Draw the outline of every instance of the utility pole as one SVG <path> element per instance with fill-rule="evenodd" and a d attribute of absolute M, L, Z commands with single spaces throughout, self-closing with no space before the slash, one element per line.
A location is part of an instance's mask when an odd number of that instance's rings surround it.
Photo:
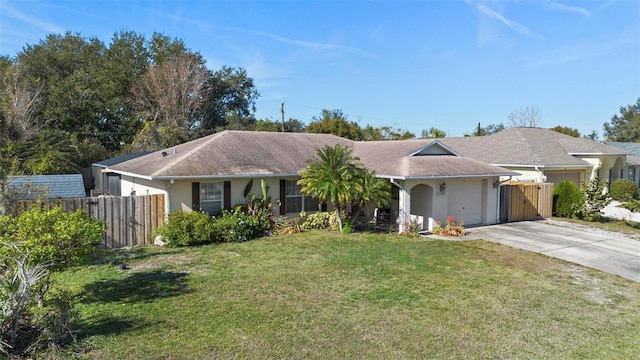
<path fill-rule="evenodd" d="M 285 130 L 285 119 L 284 104 L 284 100 L 281 104 L 281 111 L 282 127 L 282 131 L 284 134 Z"/>

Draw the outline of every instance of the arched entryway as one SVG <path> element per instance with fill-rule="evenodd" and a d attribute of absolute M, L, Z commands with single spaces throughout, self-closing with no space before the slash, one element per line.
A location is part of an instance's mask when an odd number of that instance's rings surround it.
<path fill-rule="evenodd" d="M 433 188 L 425 184 L 418 184 L 411 189 L 411 196 L 410 213 L 421 225 L 420 230 L 427 230 L 429 227 L 429 220 L 432 216 L 433 210 Z"/>

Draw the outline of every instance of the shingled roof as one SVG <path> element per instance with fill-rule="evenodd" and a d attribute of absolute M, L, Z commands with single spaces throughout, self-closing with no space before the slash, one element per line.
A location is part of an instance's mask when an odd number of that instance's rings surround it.
<path fill-rule="evenodd" d="M 306 161 L 316 155 L 317 149 L 327 145 L 333 146 L 335 144 L 352 145 L 352 141 L 329 134 L 287 133 L 240 131 L 227 130 L 127 161 L 109 168 L 116 172 L 134 174 L 151 179 L 237 177 L 280 175 L 296 175 L 307 165 Z"/>
<path fill-rule="evenodd" d="M 19 176 L 9 176 L 8 181 L 9 187 L 16 189 L 18 198 L 27 200 L 36 199 L 40 197 L 53 199 L 60 198 L 82 198 L 86 196 L 82 174 L 64 174 L 62 175 L 41 175 Z"/>
<path fill-rule="evenodd" d="M 149 179 L 239 177 L 264 176 L 295 176 L 307 165 L 307 161 L 315 156 L 319 148 L 338 144 L 353 147 L 355 156 L 360 158 L 364 166 L 375 171 L 380 176 L 403 178 L 473 177 L 486 176 L 515 175 L 512 171 L 487 164 L 471 158 L 454 155 L 445 145 L 440 143 L 440 151 L 432 154 L 414 154 L 420 149 L 433 143 L 435 139 L 423 139 L 388 141 L 358 142 L 327 134 L 255 132 L 229 130 L 205 137 L 170 148 L 155 152 L 109 167 L 113 171 L 124 174 L 130 174 Z"/>
<path fill-rule="evenodd" d="M 626 151 L 586 138 L 575 138 L 549 129 L 522 127 L 514 127 L 487 136 L 456 138 L 444 138 L 440 140 L 464 156 L 470 157 L 488 163 L 501 166 L 510 165 L 514 166 L 523 165 L 569 166 L 574 165 L 590 165 L 575 155 L 625 155 Z"/>
<path fill-rule="evenodd" d="M 515 172 L 495 166 L 465 156 L 456 156 L 455 152 L 448 152 L 446 146 L 438 140 L 430 139 L 417 139 L 413 140 L 377 141 L 356 142 L 354 148 L 354 155 L 359 157 L 364 166 L 375 171 L 378 176 L 389 177 L 395 177 L 407 179 L 412 178 L 480 177 L 485 176 L 501 176 L 518 175 Z M 435 143 L 442 145 L 438 151 L 423 153 L 415 153 L 419 150 Z"/>

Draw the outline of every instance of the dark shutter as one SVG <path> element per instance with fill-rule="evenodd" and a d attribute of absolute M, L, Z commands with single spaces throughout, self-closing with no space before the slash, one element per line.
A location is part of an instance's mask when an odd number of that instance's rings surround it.
<path fill-rule="evenodd" d="M 231 182 L 229 181 L 224 181 L 223 188 L 223 208 L 226 209 L 230 209 L 231 207 Z"/>
<path fill-rule="evenodd" d="M 192 185 L 192 210 L 195 211 L 200 211 L 200 183 L 198 182 L 193 182 Z"/>
<path fill-rule="evenodd" d="M 324 201 L 321 205 L 321 210 L 322 212 L 326 212 L 327 210 L 327 203 L 325 202 Z"/>
<path fill-rule="evenodd" d="M 280 215 L 286 215 L 286 180 L 281 179 L 280 182 Z"/>

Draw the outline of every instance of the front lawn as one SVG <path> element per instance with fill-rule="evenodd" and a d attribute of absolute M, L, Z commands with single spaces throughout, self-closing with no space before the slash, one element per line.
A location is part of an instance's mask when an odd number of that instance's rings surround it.
<path fill-rule="evenodd" d="M 345 235 L 323 232 L 306 232 L 286 237 L 264 238 L 244 243 L 230 243 L 182 249 L 144 247 L 107 253 L 101 264 L 72 269 L 56 275 L 54 282 L 70 288 L 75 293 L 81 322 L 78 337 L 84 356 L 94 359 L 122 359 L 353 358 L 372 359 L 425 358 L 596 358 L 601 359 L 640 358 L 640 283 L 543 256 L 484 241 L 463 242 L 405 238 L 389 235 L 353 234 Z M 128 269 L 119 270 L 123 261 Z"/>

